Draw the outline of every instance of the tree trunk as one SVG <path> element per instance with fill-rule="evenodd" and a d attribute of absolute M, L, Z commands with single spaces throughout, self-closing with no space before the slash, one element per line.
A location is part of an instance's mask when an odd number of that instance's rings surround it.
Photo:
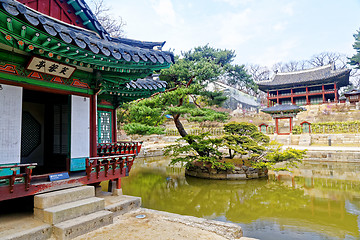
<path fill-rule="evenodd" d="M 185 130 L 185 129 L 180 121 L 180 114 L 176 114 L 178 115 L 173 116 L 173 118 L 175 125 L 178 130 L 179 133 L 181 137 L 184 137 L 188 135 L 186 131 Z"/>
<path fill-rule="evenodd" d="M 232 152 L 230 148 L 229 150 L 229 156 L 230 154 L 229 158 L 232 159 L 233 159 L 234 155 L 233 157 Z"/>
<path fill-rule="evenodd" d="M 175 125 L 178 130 L 179 133 L 181 137 L 184 137 L 188 135 L 179 118 L 180 118 L 180 114 L 178 114 L 174 116 L 173 117 Z M 201 156 L 207 156 L 207 153 L 203 151 L 200 151 L 194 147 L 193 149 Z M 185 141 L 190 145 L 196 142 L 195 141 L 191 139 L 189 139 Z"/>
<path fill-rule="evenodd" d="M 184 137 L 188 135 L 180 120 L 180 114 L 177 114 L 173 116 L 174 123 L 181 137 Z M 194 148 L 195 151 L 201 156 L 206 156 L 207 154 L 207 153 L 203 151 L 199 151 L 198 149 Z M 183 98 L 181 98 L 179 99 L 179 103 L 177 106 L 179 107 L 183 105 Z M 189 139 L 185 141 L 187 141 L 189 145 L 193 144 L 195 141 L 191 139 Z M 186 87 L 188 87 L 191 83 L 193 81 L 194 77 L 193 76 L 187 84 Z"/>

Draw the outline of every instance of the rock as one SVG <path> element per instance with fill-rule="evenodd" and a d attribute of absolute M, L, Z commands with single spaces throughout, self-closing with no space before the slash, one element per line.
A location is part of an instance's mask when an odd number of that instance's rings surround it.
<path fill-rule="evenodd" d="M 210 174 L 217 174 L 217 170 L 213 168 L 212 168 L 209 170 Z"/>
<path fill-rule="evenodd" d="M 227 177 L 228 175 L 224 173 L 219 173 L 211 175 L 211 177 L 209 178 L 214 179 L 227 179 Z"/>
<path fill-rule="evenodd" d="M 227 179 L 236 180 L 242 180 L 247 178 L 246 174 L 228 174 L 227 177 Z"/>
<path fill-rule="evenodd" d="M 259 177 L 258 173 L 249 173 L 251 174 L 247 174 L 247 177 L 248 179 L 259 178 Z"/>

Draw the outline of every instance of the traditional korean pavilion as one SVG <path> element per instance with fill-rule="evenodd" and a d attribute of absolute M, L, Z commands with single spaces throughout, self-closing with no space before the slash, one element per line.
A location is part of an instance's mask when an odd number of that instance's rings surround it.
<path fill-rule="evenodd" d="M 262 111 L 262 112 L 270 114 L 273 119 L 275 119 L 275 131 L 274 133 L 278 135 L 288 135 L 292 133 L 293 125 L 293 119 L 298 113 L 302 111 L 306 111 L 306 109 L 305 108 L 294 105 L 288 104 L 285 104 L 281 105 L 277 105 L 260 110 Z M 288 121 L 289 128 L 286 130 L 282 132 L 279 128 L 279 122 L 280 120 L 284 120 Z"/>
<path fill-rule="evenodd" d="M 350 69 L 342 69 L 336 70 L 334 64 L 330 64 L 328 65 L 306 70 L 283 73 L 277 73 L 268 81 L 257 82 L 259 89 L 267 93 L 268 107 L 278 104 L 286 104 L 301 105 L 320 104 L 330 102 L 338 102 L 339 98 L 338 93 L 339 88 L 345 86 L 349 85 L 349 79 Z"/>
<path fill-rule="evenodd" d="M 358 102 L 360 102 L 360 90 L 354 89 L 353 89 L 349 91 L 344 93 L 345 98 L 349 101 L 350 104 L 354 105 Z"/>
<path fill-rule="evenodd" d="M 132 142 L 117 142 L 116 129 L 116 110 L 122 103 L 150 96 L 157 92 L 165 91 L 166 82 L 145 78 L 155 71 L 168 68 L 174 60 L 173 54 L 162 50 L 164 42 L 146 42 L 128 39 L 111 37 L 98 21 L 84 0 L 72 0 L 68 1 L 56 0 L 0 0 L 0 201 L 69 186 L 98 183 L 105 180 L 116 180 L 120 188 L 120 179 L 130 171 L 132 162 L 140 149 L 142 143 Z M 54 180 L 63 179 L 60 184 Z"/>

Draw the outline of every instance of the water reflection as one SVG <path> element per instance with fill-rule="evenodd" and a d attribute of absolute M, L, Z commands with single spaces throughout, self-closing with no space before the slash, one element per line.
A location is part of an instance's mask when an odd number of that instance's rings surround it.
<path fill-rule="evenodd" d="M 350 181 L 351 176 L 359 169 L 359 165 L 335 164 L 328 164 L 306 163 L 291 174 L 272 176 L 268 179 L 244 181 L 205 180 L 185 176 L 181 168 L 167 166 L 168 161 L 159 159 L 138 160 L 132 171 L 130 177 L 123 181 L 123 190 L 125 194 L 133 195 L 142 197 L 143 207 L 199 217 L 237 223 L 241 225 L 246 236 L 264 239 L 359 239 L 360 191 L 360 182 L 355 175 Z"/>

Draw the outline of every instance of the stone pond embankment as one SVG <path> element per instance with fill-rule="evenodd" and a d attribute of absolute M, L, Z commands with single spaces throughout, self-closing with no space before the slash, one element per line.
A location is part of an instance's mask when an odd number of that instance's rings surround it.
<path fill-rule="evenodd" d="M 230 180 L 239 180 L 256 179 L 258 178 L 267 177 L 267 170 L 263 170 L 255 169 L 251 167 L 244 166 L 240 167 L 235 167 L 235 169 L 230 171 L 220 171 L 215 169 L 209 168 L 203 166 L 201 166 L 196 167 L 190 167 L 189 169 L 185 169 L 185 174 L 189 176 L 202 178 L 207 179 Z"/>

